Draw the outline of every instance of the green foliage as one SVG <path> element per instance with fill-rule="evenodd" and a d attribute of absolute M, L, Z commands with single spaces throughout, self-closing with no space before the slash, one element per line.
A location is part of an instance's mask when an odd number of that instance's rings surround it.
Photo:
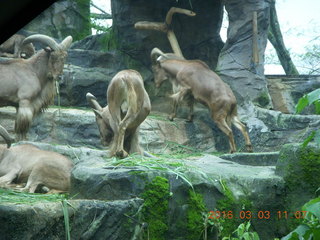
<path fill-rule="evenodd" d="M 307 106 L 314 105 L 316 114 L 320 114 L 320 89 L 317 89 L 305 95 L 301 98 L 299 100 L 295 108 L 296 108 L 296 113 L 301 113 L 303 109 L 305 109 Z"/>
<path fill-rule="evenodd" d="M 148 224 L 148 239 L 153 240 L 164 240 L 168 229 L 167 221 L 168 201 L 170 195 L 169 188 L 169 184 L 167 179 L 159 176 L 157 176 L 146 186 L 145 191 L 142 195 L 143 200 L 144 198 L 143 210 L 142 208 L 143 221 Z"/>
<path fill-rule="evenodd" d="M 296 111 L 297 114 L 301 113 L 307 106 L 314 105 L 316 114 L 320 114 L 320 88 L 306 94 L 302 97 L 299 100 L 295 107 Z M 305 146 L 309 145 L 307 144 L 313 140 L 317 143 L 320 144 L 320 131 L 318 128 L 317 130 L 312 132 L 304 141 L 302 145 Z"/>
<path fill-rule="evenodd" d="M 262 92 L 258 98 L 257 96 L 257 99 L 254 100 L 258 103 L 256 104 L 258 104 L 262 107 L 266 107 L 270 102 L 270 98 L 267 92 L 263 92 L 263 94 Z"/>
<path fill-rule="evenodd" d="M 224 195 L 224 198 L 221 199 L 217 201 L 217 209 L 221 212 L 236 214 L 241 210 L 245 211 L 247 210 L 251 210 L 252 212 L 252 202 L 245 198 L 237 199 L 236 199 L 233 194 L 230 188 L 229 188 L 224 180 L 220 180 L 220 183 L 222 187 Z M 221 226 L 220 227 L 220 235 L 223 236 L 227 236 L 232 237 L 229 235 L 231 235 L 236 227 L 237 226 L 241 223 L 241 219 L 237 219 L 236 217 L 232 216 L 228 217 L 227 213 L 226 216 L 218 218 Z"/>
<path fill-rule="evenodd" d="M 62 194 L 48 194 L 34 193 L 20 192 L 9 189 L 1 189 L 0 187 L 0 203 L 4 203 L 25 204 L 34 204 L 40 202 L 59 202 L 65 200 L 69 196 Z"/>
<path fill-rule="evenodd" d="M 258 232 L 252 232 L 250 229 L 251 225 L 250 221 L 249 221 L 245 223 L 241 223 L 238 227 L 233 233 L 234 233 L 235 237 L 223 237 L 222 240 L 258 240 L 260 239 L 258 234 L 256 233 Z"/>
<path fill-rule="evenodd" d="M 105 50 L 110 51 L 108 50 L 113 50 L 117 49 L 118 45 L 117 44 L 116 35 L 114 30 L 111 26 L 110 28 L 107 28 L 103 37 L 100 41 L 100 43 L 104 46 L 103 50 Z"/>
<path fill-rule="evenodd" d="M 78 8 L 77 8 L 79 12 L 78 13 L 81 17 L 82 15 L 82 26 L 81 31 L 72 31 L 71 34 L 73 37 L 74 41 L 77 41 L 82 39 L 90 35 L 91 35 L 90 13 L 90 0 L 75 0 L 76 5 L 77 3 Z"/>
<path fill-rule="evenodd" d="M 197 193 L 192 190 L 189 190 L 188 208 L 187 217 L 187 221 L 188 239 L 193 240 L 201 239 L 200 238 L 203 233 L 205 220 L 207 217 L 207 211 L 204 204 L 202 195 Z"/>
<path fill-rule="evenodd" d="M 305 193 L 313 194 L 320 185 L 320 167 L 319 169 L 320 163 L 320 149 L 315 147 L 309 146 L 307 147 L 301 147 L 296 150 L 294 154 L 298 161 L 293 164 L 288 165 L 286 172 L 290 173 L 285 176 L 284 179 L 287 187 L 290 192 L 296 189 L 304 189 Z M 279 160 L 286 156 L 280 155 Z M 290 149 L 287 150 L 290 151 Z"/>
<path fill-rule="evenodd" d="M 69 204 L 67 200 L 65 199 L 64 199 L 61 201 L 62 207 L 64 218 L 65 228 L 66 236 L 66 240 L 70 240 L 71 239 L 71 235 L 70 232 L 71 232 L 69 219 L 68 204 Z"/>
<path fill-rule="evenodd" d="M 308 202 L 302 207 L 302 211 L 306 211 L 306 215 L 304 219 L 302 224 L 300 225 L 294 230 L 286 236 L 281 239 L 284 240 L 293 240 L 306 239 L 304 240 L 320 239 L 320 198 L 315 198 L 317 199 L 313 199 Z"/>

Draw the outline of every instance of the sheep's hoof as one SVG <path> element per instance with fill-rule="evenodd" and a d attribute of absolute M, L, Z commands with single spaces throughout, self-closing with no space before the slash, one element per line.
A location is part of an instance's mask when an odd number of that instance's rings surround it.
<path fill-rule="evenodd" d="M 252 145 L 246 145 L 246 148 L 247 152 L 253 152 L 253 150 Z"/>
<path fill-rule="evenodd" d="M 188 116 L 188 117 L 186 121 L 189 122 L 193 122 L 193 114 L 192 116 Z"/>
<path fill-rule="evenodd" d="M 120 158 L 124 158 L 128 157 L 128 153 L 126 151 L 122 150 L 118 150 L 116 153 L 116 156 Z"/>
<path fill-rule="evenodd" d="M 168 120 L 173 121 L 174 120 L 174 116 L 170 115 L 168 116 Z"/>

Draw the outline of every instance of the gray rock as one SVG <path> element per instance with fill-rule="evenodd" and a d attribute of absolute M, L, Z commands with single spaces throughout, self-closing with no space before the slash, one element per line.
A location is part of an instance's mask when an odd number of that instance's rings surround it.
<path fill-rule="evenodd" d="M 200 59 L 206 61 L 210 66 L 215 67 L 220 50 L 223 44 L 219 34 L 223 13 L 223 7 L 221 3 L 213 0 L 200 2 L 191 6 L 189 1 L 174 1 L 169 0 L 154 2 L 146 1 L 138 2 L 130 0 L 111 0 L 112 7 L 113 25 L 118 49 L 135 59 L 142 62 L 143 65 L 150 66 L 150 53 L 153 47 L 157 47 L 166 52 L 173 52 L 165 34 L 157 31 L 143 30 L 138 30 L 134 28 L 134 24 L 139 21 L 164 22 L 168 10 L 172 7 L 176 7 L 189 9 L 197 13 L 196 17 L 191 17 L 181 14 L 175 14 L 173 20 L 173 27 L 182 51 L 187 59 Z"/>
<path fill-rule="evenodd" d="M 177 227 L 181 221 L 185 221 L 187 215 L 188 207 L 189 192 L 192 186 L 195 191 L 203 196 L 205 205 L 208 210 L 214 210 L 219 199 L 223 198 L 223 186 L 221 183 L 222 179 L 231 190 L 236 199 L 245 198 L 252 202 L 255 208 L 250 210 L 255 214 L 262 209 L 268 209 L 275 216 L 277 208 L 281 208 L 281 194 L 283 190 L 283 182 L 282 178 L 275 175 L 275 167 L 247 166 L 227 161 L 217 157 L 209 155 L 201 157 L 195 157 L 178 160 L 174 159 L 162 163 L 163 159 L 156 163 L 151 159 L 140 160 L 139 158 L 130 160 L 137 163 L 133 167 L 114 166 L 118 164 L 115 159 L 93 160 L 89 162 L 79 162 L 73 171 L 72 178 L 72 194 L 76 194 L 79 198 L 116 200 L 117 199 L 128 199 L 134 197 L 141 197 L 147 183 L 157 176 L 161 176 L 168 179 L 172 196 L 169 200 L 168 224 L 169 228 L 168 239 L 181 239 L 186 238 L 186 229 Z M 265 226 L 259 226 L 259 219 L 252 219 L 252 222 L 263 239 L 272 236 L 275 228 L 269 227 L 273 225 L 268 223 L 268 228 Z M 182 167 L 174 167 L 167 163 L 171 161 L 176 164 L 183 164 Z M 274 218 L 272 221 L 277 222 Z M 160 168 L 164 170 L 157 170 Z"/>
<path fill-rule="evenodd" d="M 220 53 L 217 68 L 218 73 L 224 81 L 230 85 L 236 96 L 239 104 L 241 104 L 248 100 L 253 101 L 265 107 L 271 106 L 271 104 L 266 82 L 263 71 L 264 71 L 264 53 L 267 42 L 267 38 L 269 22 L 269 2 L 265 0 L 261 1 L 256 0 L 252 1 L 240 0 L 242 1 L 228 0 L 225 3 L 225 7 L 228 14 L 229 23 L 227 40 L 223 48 Z M 252 61 L 252 25 L 253 11 L 258 11 L 258 47 L 259 63 L 255 65 Z"/>
<path fill-rule="evenodd" d="M 159 113 L 154 113 L 142 123 L 140 130 L 140 143 L 145 150 L 152 153 L 177 153 L 195 151 L 215 151 L 215 140 L 212 136 L 212 130 L 207 124 L 201 120 L 197 120 L 193 123 L 186 123 L 185 120 L 178 119 L 174 122 L 166 121 L 166 115 Z M 90 109 L 67 109 L 49 108 L 48 110 L 36 117 L 29 132 L 29 140 L 31 141 L 51 143 L 63 145 L 80 146 L 84 146 L 98 148 L 103 148 L 100 142 L 100 137 L 94 114 Z M 0 122 L 14 136 L 13 130 L 15 113 L 14 108 L 2 108 L 0 111 L 2 117 Z"/>
<path fill-rule="evenodd" d="M 137 220 L 139 216 L 138 211 L 143 202 L 141 199 L 130 199 L 132 200 L 110 202 L 94 200 L 67 200 L 71 239 L 104 239 L 117 240 L 124 239 L 137 239 L 140 226 L 139 222 L 132 221 L 130 217 Z M 1 227 L 0 231 L 1 239 L 14 239 L 64 239 L 66 234 L 65 227 L 64 216 L 61 202 L 41 202 L 37 203 L 31 204 L 0 203 Z"/>
<path fill-rule="evenodd" d="M 219 156 L 220 158 L 234 162 L 238 163 L 242 165 L 261 166 L 275 166 L 277 162 L 279 156 L 279 152 L 267 152 L 265 153 L 242 153 L 226 154 Z"/>
<path fill-rule="evenodd" d="M 59 39 L 63 39 L 69 35 L 73 36 L 74 40 L 78 40 L 83 38 L 91 34 L 90 19 L 90 0 L 78 1 L 60 0 L 53 4 L 36 18 L 24 27 L 24 29 L 30 31 L 39 33 L 51 36 Z"/>
<path fill-rule="evenodd" d="M 316 89 L 320 88 L 320 77 L 315 75 L 301 75 L 297 76 L 275 75 L 267 75 L 268 86 L 269 92 L 272 98 L 274 109 L 280 111 L 284 113 L 289 113 L 293 114 L 296 112 L 295 107 L 299 100 L 303 95 L 307 94 Z M 313 105 L 307 107 L 303 110 L 301 114 L 314 114 L 315 110 Z"/>

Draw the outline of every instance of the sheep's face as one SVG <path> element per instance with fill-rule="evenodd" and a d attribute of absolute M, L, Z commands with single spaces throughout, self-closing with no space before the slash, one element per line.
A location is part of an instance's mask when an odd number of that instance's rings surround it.
<path fill-rule="evenodd" d="M 168 79 L 168 75 L 161 67 L 159 63 L 152 65 L 152 70 L 154 74 L 154 81 L 157 88 L 159 88 L 164 81 Z"/>
<path fill-rule="evenodd" d="M 103 146 L 109 146 L 113 139 L 114 135 L 114 133 L 112 129 L 110 124 L 111 116 L 109 112 L 107 107 L 102 111 L 98 112 L 97 110 L 94 111 L 96 116 L 96 123 L 97 123 L 100 135 L 101 142 Z"/>
<path fill-rule="evenodd" d="M 54 80 L 58 80 L 59 78 L 63 73 L 64 64 L 67 56 L 67 52 L 66 51 L 62 51 L 56 50 L 58 51 L 52 51 L 50 55 L 49 62 L 49 69 L 50 77 L 54 79 Z"/>

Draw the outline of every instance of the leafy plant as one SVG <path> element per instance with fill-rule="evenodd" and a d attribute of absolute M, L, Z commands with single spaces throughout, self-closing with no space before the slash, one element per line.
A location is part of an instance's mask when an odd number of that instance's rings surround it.
<path fill-rule="evenodd" d="M 319 88 L 307 94 L 300 98 L 296 106 L 295 105 L 296 111 L 297 114 L 301 113 L 303 109 L 305 109 L 307 106 L 314 105 L 316 114 L 320 114 L 320 88 Z"/>
<path fill-rule="evenodd" d="M 303 239 L 305 240 L 320 239 L 320 198 L 316 198 L 311 200 L 305 204 L 302 208 L 302 210 L 307 212 L 307 213 L 302 223 L 294 230 L 286 236 L 281 239 L 284 240 L 292 240 Z"/>
<path fill-rule="evenodd" d="M 295 107 L 296 111 L 297 114 L 301 113 L 307 106 L 314 105 L 316 114 L 320 114 L 320 88 L 306 94 L 302 97 L 299 100 Z M 308 143 L 314 139 L 316 143 L 320 143 L 320 129 L 313 131 L 304 141 L 302 145 L 306 147 Z"/>
<path fill-rule="evenodd" d="M 223 237 L 222 240 L 260 240 L 259 236 L 257 232 L 254 232 L 250 231 L 251 224 L 249 220 L 248 222 L 240 224 L 237 229 L 233 232 L 236 237 L 230 237 L 232 236 L 227 237 Z"/>

